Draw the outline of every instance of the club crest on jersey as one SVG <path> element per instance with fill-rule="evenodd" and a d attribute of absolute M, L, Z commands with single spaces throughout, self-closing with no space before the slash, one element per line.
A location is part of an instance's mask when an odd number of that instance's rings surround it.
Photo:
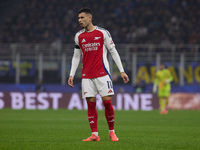
<path fill-rule="evenodd" d="M 80 42 L 83 43 L 87 41 L 83 38 L 84 39 Z"/>
<path fill-rule="evenodd" d="M 94 37 L 94 40 L 98 40 L 102 37 Z"/>

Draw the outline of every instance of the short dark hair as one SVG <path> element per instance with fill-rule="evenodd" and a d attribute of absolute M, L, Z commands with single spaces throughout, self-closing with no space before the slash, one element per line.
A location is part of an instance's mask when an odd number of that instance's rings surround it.
<path fill-rule="evenodd" d="M 91 14 L 92 16 L 92 10 L 90 8 L 84 7 L 86 8 L 81 8 L 78 13 L 78 14 L 82 13 Z"/>

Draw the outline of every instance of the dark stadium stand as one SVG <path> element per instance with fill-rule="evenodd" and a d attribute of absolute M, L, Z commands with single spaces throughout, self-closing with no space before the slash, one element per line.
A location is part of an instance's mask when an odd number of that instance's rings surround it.
<path fill-rule="evenodd" d="M 77 21 L 77 13 L 80 8 L 86 6 L 91 8 L 94 13 L 94 23 L 110 31 L 116 43 L 126 43 L 147 44 L 151 43 L 156 44 L 199 44 L 200 42 L 200 24 L 199 20 L 200 16 L 200 0 L 191 0 L 189 1 L 185 0 L 181 1 L 171 0 L 127 0 L 123 1 L 119 0 L 104 0 L 92 2 L 88 0 L 77 1 L 71 0 L 26 0 L 21 2 L 18 7 L 8 14 L 6 18 L 2 23 L 0 30 L 0 43 L 50 43 L 58 38 L 64 43 L 73 43 L 74 35 L 80 28 Z M 1 0 L 0 5 L 5 10 L 9 9 L 10 5 L 6 5 L 7 3 Z M 13 3 L 15 1 L 8 1 Z M 5 15 L 2 12 L 1 15 Z"/>
<path fill-rule="evenodd" d="M 147 77 L 152 77 L 152 68 L 161 60 L 173 68 L 175 79 L 174 84 L 196 84 L 200 83 L 199 71 L 200 51 L 200 8 L 200 0 L 184 0 L 180 1 L 176 0 L 118 0 L 108 0 L 94 1 L 84 0 L 80 1 L 68 0 L 0 0 L 0 83 L 34 83 L 42 76 L 44 83 L 59 84 L 65 84 L 65 75 L 62 71 L 64 67 L 67 71 L 67 76 L 69 73 L 74 45 L 74 39 L 75 33 L 81 29 L 78 23 L 78 19 L 77 14 L 80 8 L 85 7 L 90 7 L 93 11 L 94 16 L 93 20 L 94 24 L 107 29 L 111 34 L 125 67 L 125 70 L 131 78 L 130 84 L 133 84 L 139 69 L 142 65 L 146 65 L 143 71 L 146 73 L 145 79 L 147 84 L 153 84 Z M 122 84 L 122 80 L 118 80 L 119 76 L 116 66 L 111 67 L 114 83 Z M 81 65 L 76 73 L 76 83 L 80 82 Z M 185 68 L 185 73 L 178 73 L 180 65 Z M 16 64 L 17 59 L 20 64 L 18 67 Z M 42 62 L 44 65 L 40 65 Z"/>

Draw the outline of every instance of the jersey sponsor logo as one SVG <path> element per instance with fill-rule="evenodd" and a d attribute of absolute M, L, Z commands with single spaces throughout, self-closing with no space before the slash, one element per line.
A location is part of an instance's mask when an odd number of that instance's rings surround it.
<path fill-rule="evenodd" d="M 87 41 L 83 38 L 84 39 L 80 42 L 83 43 Z"/>
<path fill-rule="evenodd" d="M 94 40 L 98 40 L 102 37 L 94 37 Z"/>
<path fill-rule="evenodd" d="M 102 45 L 98 42 L 96 42 L 92 43 L 82 44 L 82 46 L 85 52 L 91 51 L 98 50 L 98 46 L 99 47 Z"/>
<path fill-rule="evenodd" d="M 108 93 L 112 93 L 113 92 L 111 88 L 108 92 Z"/>
<path fill-rule="evenodd" d="M 100 43 L 99 42 L 96 42 L 92 43 L 82 44 L 82 47 L 85 48 L 96 47 L 100 46 Z"/>

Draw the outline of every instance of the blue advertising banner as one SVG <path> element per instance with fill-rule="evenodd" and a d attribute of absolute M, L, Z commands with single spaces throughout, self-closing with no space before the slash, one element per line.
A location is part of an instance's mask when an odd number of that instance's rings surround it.
<path fill-rule="evenodd" d="M 6 76 L 8 74 L 9 70 L 10 61 L 0 61 L 0 76 Z"/>
<path fill-rule="evenodd" d="M 21 60 L 20 63 L 20 76 L 24 76 L 28 77 L 27 76 L 31 77 L 35 75 L 35 61 L 25 60 Z M 16 61 L 0 61 L 0 76 L 7 76 L 5 75 L 11 76 L 15 76 L 16 65 Z"/>

